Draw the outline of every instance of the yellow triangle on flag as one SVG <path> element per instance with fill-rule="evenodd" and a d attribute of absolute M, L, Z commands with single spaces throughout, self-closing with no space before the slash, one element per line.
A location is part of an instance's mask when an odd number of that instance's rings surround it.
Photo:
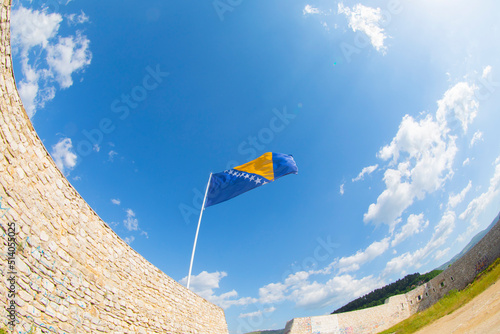
<path fill-rule="evenodd" d="M 274 179 L 273 157 L 272 152 L 267 152 L 258 158 L 240 166 L 234 167 L 233 169 L 240 171 L 259 175 L 271 181 Z"/>

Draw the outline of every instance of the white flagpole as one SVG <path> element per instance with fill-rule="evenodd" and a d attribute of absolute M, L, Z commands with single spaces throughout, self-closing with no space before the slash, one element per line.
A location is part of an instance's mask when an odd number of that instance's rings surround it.
<path fill-rule="evenodd" d="M 193 248 L 190 265 L 188 277 L 187 287 L 189 290 L 191 277 L 192 268 L 197 240 L 200 226 L 203 212 L 205 208 L 205 204 L 208 191 L 211 179 L 212 173 L 210 173 L 209 179 L 207 185 L 205 194 L 200 214 L 196 233 Z"/>

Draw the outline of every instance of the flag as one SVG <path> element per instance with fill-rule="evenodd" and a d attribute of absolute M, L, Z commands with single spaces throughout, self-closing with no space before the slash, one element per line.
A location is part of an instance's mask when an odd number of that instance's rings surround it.
<path fill-rule="evenodd" d="M 238 166 L 220 173 L 214 173 L 211 177 L 206 200 L 205 207 L 207 207 L 223 202 L 250 190 L 268 183 L 288 174 L 297 174 L 298 169 L 292 156 L 284 154 L 268 152 L 258 158 L 240 166 Z"/>

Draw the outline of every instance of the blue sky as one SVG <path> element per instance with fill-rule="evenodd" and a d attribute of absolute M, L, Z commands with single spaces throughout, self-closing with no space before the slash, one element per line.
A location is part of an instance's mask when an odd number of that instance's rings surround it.
<path fill-rule="evenodd" d="M 499 4 L 494 1 L 362 1 L 255 1 L 233 0 L 165 2 L 161 1 L 35 1 L 13 3 L 12 30 L 15 76 L 25 107 L 43 143 L 70 182 L 107 224 L 139 253 L 174 279 L 185 284 L 201 201 L 209 174 L 242 164 L 266 152 L 293 154 L 300 172 L 205 210 L 193 269 L 192 290 L 224 308 L 231 334 L 260 329 L 283 328 L 291 318 L 326 314 L 357 297 L 410 273 L 431 271 L 461 250 L 474 234 L 487 226 L 498 212 L 500 185 L 500 113 Z"/>

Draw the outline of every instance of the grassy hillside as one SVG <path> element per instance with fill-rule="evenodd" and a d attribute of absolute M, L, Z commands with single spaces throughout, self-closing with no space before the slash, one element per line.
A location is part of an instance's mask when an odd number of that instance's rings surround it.
<path fill-rule="evenodd" d="M 411 334 L 421 329 L 432 322 L 444 316 L 453 312 L 470 301 L 500 279 L 500 259 L 497 259 L 490 267 L 478 275 L 472 284 L 468 285 L 464 290 L 460 291 L 452 290 L 449 294 L 442 298 L 435 304 L 429 308 L 412 316 L 404 321 L 381 333 L 382 334 Z"/>
<path fill-rule="evenodd" d="M 408 292 L 418 286 L 427 282 L 443 271 L 441 270 L 434 270 L 423 275 L 417 273 L 408 275 L 401 279 L 395 282 L 373 291 L 359 298 L 332 312 L 332 314 L 358 310 L 384 304 L 385 300 L 390 297 Z"/>

